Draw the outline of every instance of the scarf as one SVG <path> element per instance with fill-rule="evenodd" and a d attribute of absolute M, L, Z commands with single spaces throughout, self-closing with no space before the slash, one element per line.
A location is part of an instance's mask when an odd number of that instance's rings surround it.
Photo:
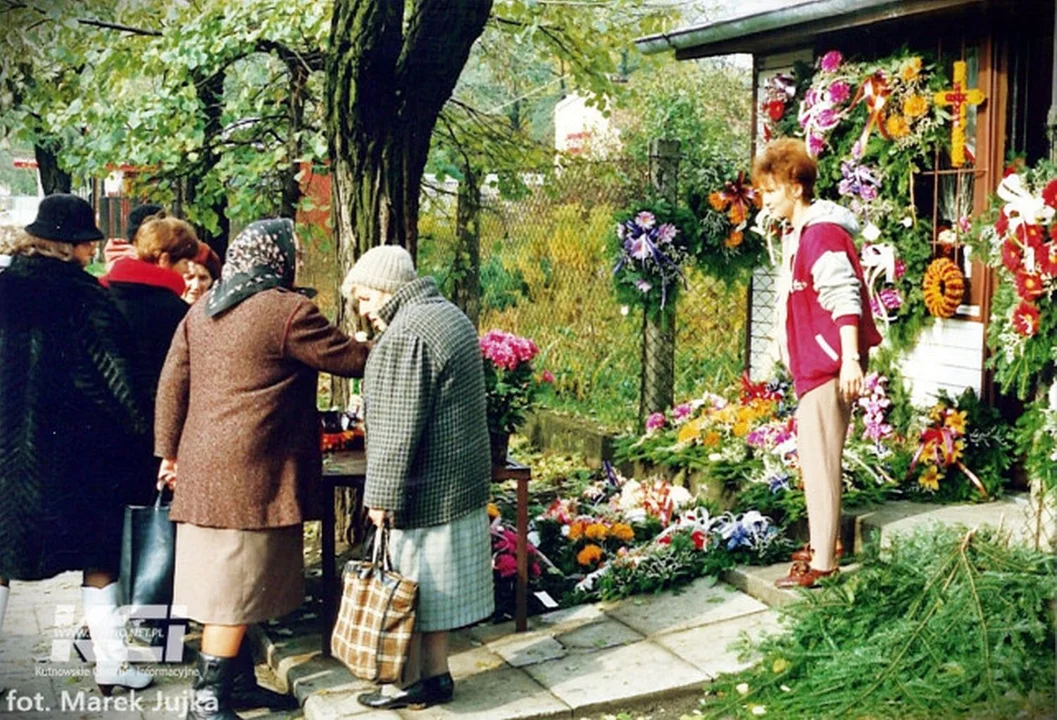
<path fill-rule="evenodd" d="M 206 310 L 207 316 L 214 317 L 230 309 L 256 293 L 276 287 L 291 288 L 294 282 L 296 255 L 296 247 L 293 221 L 285 218 L 256 221 L 247 226 L 236 238 L 228 249 L 220 280 L 208 292 Z"/>

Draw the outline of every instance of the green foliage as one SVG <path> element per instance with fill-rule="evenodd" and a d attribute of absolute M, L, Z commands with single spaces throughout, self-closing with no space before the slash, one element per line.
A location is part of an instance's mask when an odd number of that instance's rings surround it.
<path fill-rule="evenodd" d="M 1038 397 L 1026 407 L 1024 412 L 1016 422 L 1015 435 L 1018 453 L 1024 458 L 1024 466 L 1030 477 L 1039 482 L 1043 491 L 1052 498 L 1057 492 L 1057 392 L 1052 385 L 1048 395 L 1040 393 Z"/>
<path fill-rule="evenodd" d="M 749 671 L 720 677 L 710 688 L 701 710 L 706 718 L 751 718 L 755 707 L 764 707 L 767 717 L 860 718 L 1017 717 L 1018 710 L 1053 708 L 1054 660 L 1054 556 L 1015 545 L 990 530 L 972 531 L 936 526 L 909 536 L 897 536 L 883 554 L 876 545 L 866 548 L 859 571 L 819 590 L 805 591 L 800 601 L 786 608 L 790 619 L 788 632 L 762 640 L 757 648 L 763 659 Z"/>

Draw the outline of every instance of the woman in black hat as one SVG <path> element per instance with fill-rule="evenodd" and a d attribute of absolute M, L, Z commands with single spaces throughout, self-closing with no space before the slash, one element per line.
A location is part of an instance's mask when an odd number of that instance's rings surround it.
<path fill-rule="evenodd" d="M 96 661 L 95 680 L 105 695 L 115 686 L 139 689 L 151 684 L 152 676 L 128 666 L 116 573 L 119 556 L 124 496 L 132 486 L 152 481 L 134 474 L 145 445 L 149 451 L 147 403 L 129 326 L 104 288 L 84 270 L 102 234 L 96 226 L 92 207 L 74 195 L 52 195 L 42 200 L 36 219 L 11 246 L 12 263 L 0 276 L 0 577 L 24 580 L 44 579 L 72 569 L 84 571 L 83 601 Z"/>

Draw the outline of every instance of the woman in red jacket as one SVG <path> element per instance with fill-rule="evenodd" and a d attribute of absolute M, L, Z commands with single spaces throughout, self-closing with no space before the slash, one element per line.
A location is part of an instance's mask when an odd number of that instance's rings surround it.
<path fill-rule="evenodd" d="M 766 212 L 787 222 L 791 228 L 783 243 L 783 265 L 778 298 L 778 340 L 780 355 L 792 374 L 798 399 L 797 420 L 798 451 L 807 508 L 810 540 L 808 547 L 796 553 L 789 575 L 776 581 L 779 587 L 813 587 L 820 578 L 835 573 L 842 482 L 841 461 L 852 405 L 860 392 L 869 349 L 882 342 L 870 310 L 858 254 L 852 238 L 859 230 L 853 214 L 835 203 L 813 199 L 818 166 L 800 139 L 782 138 L 767 145 L 754 161 L 753 180 L 762 191 Z"/>

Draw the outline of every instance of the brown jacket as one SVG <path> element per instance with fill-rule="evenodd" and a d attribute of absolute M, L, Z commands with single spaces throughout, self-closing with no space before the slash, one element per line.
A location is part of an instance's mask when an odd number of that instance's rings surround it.
<path fill-rule="evenodd" d="M 204 301 L 194 305 L 175 333 L 160 379 L 156 405 L 155 453 L 161 457 L 178 459 L 178 474 L 170 518 L 206 527 L 248 529 L 285 527 L 321 516 L 319 484 L 321 472 L 320 430 L 316 409 L 317 370 L 344 376 L 362 376 L 368 349 L 332 326 L 311 301 L 296 293 L 276 288 L 259 292 L 214 319 L 206 316 Z"/>

